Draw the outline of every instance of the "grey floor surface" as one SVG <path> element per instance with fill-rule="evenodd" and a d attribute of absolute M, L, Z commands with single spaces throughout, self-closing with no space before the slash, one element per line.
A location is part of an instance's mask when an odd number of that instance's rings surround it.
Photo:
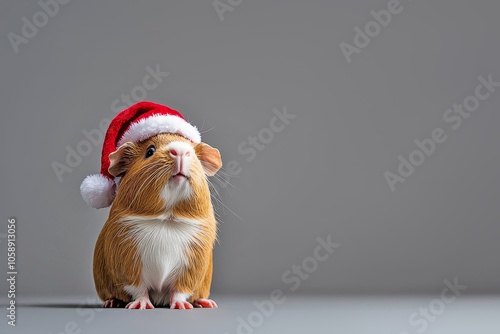
<path fill-rule="evenodd" d="M 481 334 L 500 334 L 500 296 L 460 296 L 454 301 L 447 304 L 439 301 L 439 296 L 426 295 L 416 296 L 330 296 L 326 297 L 310 296 L 286 296 L 286 300 L 280 305 L 274 305 L 274 311 L 264 301 L 269 299 L 269 295 L 255 296 L 214 296 L 220 307 L 216 310 L 202 309 L 186 311 L 163 309 L 147 310 L 101 309 L 94 298 L 79 297 L 71 298 L 34 298 L 18 300 L 16 327 L 7 326 L 7 318 L 3 316 L 0 333 L 76 333 L 230 333 L 364 333 L 409 334 L 417 333 L 456 334 L 468 333 Z M 255 301 L 266 304 L 269 311 L 260 312 L 255 305 Z M 2 306 L 5 311 L 6 300 L 2 299 Z"/>

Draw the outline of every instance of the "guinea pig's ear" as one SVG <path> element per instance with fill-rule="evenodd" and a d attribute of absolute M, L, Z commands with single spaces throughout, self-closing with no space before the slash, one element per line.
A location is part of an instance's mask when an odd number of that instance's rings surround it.
<path fill-rule="evenodd" d="M 112 176 L 117 177 L 125 173 L 128 169 L 135 156 L 137 149 L 137 145 L 131 142 L 127 142 L 122 145 L 115 151 L 109 154 L 110 165 L 108 171 Z"/>
<path fill-rule="evenodd" d="M 221 156 L 219 150 L 214 148 L 209 145 L 205 143 L 201 142 L 195 146 L 195 151 L 198 157 L 202 164 L 204 171 L 206 175 L 211 176 L 215 175 L 222 166 Z"/>

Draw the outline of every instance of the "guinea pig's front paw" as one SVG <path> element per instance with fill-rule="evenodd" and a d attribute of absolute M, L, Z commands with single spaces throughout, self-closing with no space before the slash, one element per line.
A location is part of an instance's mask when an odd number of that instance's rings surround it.
<path fill-rule="evenodd" d="M 188 310 L 193 309 L 193 305 L 187 301 L 188 296 L 187 294 L 179 293 L 173 293 L 170 299 L 170 309 L 184 309 Z"/>
<path fill-rule="evenodd" d="M 154 309 L 154 307 L 152 303 L 150 301 L 148 297 L 141 297 L 132 302 L 128 303 L 125 308 L 128 309 L 138 309 L 142 310 L 147 309 Z"/>
<path fill-rule="evenodd" d="M 201 299 L 198 299 L 193 302 L 193 306 L 197 308 L 218 308 L 217 304 L 211 299 L 199 298 Z"/>
<path fill-rule="evenodd" d="M 184 309 L 188 310 L 193 309 L 193 305 L 187 301 L 175 301 L 170 304 L 170 309 Z"/>

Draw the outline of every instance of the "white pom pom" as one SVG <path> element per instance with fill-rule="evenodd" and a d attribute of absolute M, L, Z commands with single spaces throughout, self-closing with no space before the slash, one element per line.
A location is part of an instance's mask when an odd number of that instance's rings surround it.
<path fill-rule="evenodd" d="M 115 182 L 109 178 L 104 176 L 101 174 L 95 174 L 86 177 L 82 183 L 80 188 L 81 194 L 83 198 L 89 206 L 97 209 L 106 207 L 110 206 L 115 196 Z"/>

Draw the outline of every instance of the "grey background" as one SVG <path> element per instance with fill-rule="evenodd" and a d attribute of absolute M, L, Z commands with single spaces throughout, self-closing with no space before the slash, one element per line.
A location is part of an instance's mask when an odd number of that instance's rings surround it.
<path fill-rule="evenodd" d="M 169 105 L 185 114 L 193 124 L 202 128 L 204 141 L 220 149 L 224 161 L 237 160 L 243 171 L 230 181 L 236 188 L 217 187 L 225 207 L 216 205 L 221 218 L 220 241 L 215 250 L 213 294 L 268 293 L 274 288 L 287 288 L 280 275 L 313 253 L 317 237 L 329 235 L 342 246 L 305 281 L 296 293 L 333 294 L 440 292 L 444 279 L 456 277 L 469 287 L 469 293 L 500 293 L 498 257 L 500 250 L 498 155 L 500 90 L 496 92 L 455 132 L 441 119 L 445 110 L 474 92 L 478 76 L 493 73 L 493 79 L 500 82 L 499 1 L 402 1 L 403 9 L 348 65 L 338 45 L 342 42 L 353 44 L 354 28 L 371 20 L 370 11 L 385 9 L 388 1 L 244 1 L 220 20 L 211 1 L 75 1 L 60 7 L 59 13 L 15 54 L 6 36 L 8 32 L 20 33 L 23 16 L 30 17 L 41 9 L 36 1 L 1 2 L 0 9 L 0 100 L 3 106 L 0 127 L 2 162 L 0 205 L 3 218 L 0 233 L 6 233 L 7 218 L 13 216 L 18 219 L 18 292 L 21 297 L 42 296 L 94 295 L 91 265 L 94 244 L 108 211 L 88 208 L 78 193 L 82 178 L 99 170 L 100 147 L 93 147 L 91 154 L 59 183 L 50 163 L 57 161 L 65 164 L 66 144 L 73 148 L 84 138 L 81 130 L 97 128 L 101 118 L 112 118 L 111 102 L 141 83 L 148 65 L 171 73 L 146 99 Z M 443 127 L 449 139 L 392 193 L 382 173 L 397 170 L 399 154 L 407 157 L 416 147 L 413 140 L 428 138 L 435 127 Z M 273 108 L 284 109 L 298 116 L 250 163 L 238 151 L 239 144 L 269 125 Z M 0 267 L 6 268 L 6 258 L 1 256 Z M 1 292 L 8 286 L 0 280 Z"/>

